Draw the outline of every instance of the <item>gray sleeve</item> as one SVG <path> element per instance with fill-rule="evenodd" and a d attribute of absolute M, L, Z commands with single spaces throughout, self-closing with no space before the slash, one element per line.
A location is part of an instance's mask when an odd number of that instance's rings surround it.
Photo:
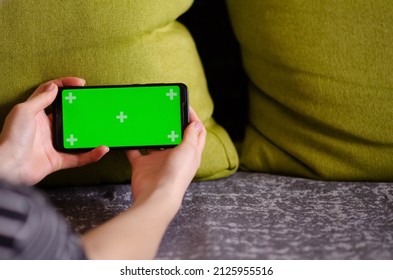
<path fill-rule="evenodd" d="M 0 181 L 0 259 L 85 259 L 86 257 L 81 245 L 79 236 L 74 233 L 64 219 L 44 197 L 43 195 L 33 188 L 23 187 L 16 187 Z"/>

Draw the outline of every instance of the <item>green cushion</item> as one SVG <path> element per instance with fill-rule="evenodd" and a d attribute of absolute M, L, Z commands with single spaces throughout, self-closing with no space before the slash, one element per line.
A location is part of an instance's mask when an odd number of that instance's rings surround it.
<path fill-rule="evenodd" d="M 226 131 L 212 120 L 213 103 L 209 95 L 202 66 L 192 38 L 184 26 L 177 22 L 176 18 L 186 11 L 192 4 L 193 0 L 154 1 L 150 0 L 116 1 L 67 1 L 47 0 L 43 1 L 21 0 L 0 2 L 0 37 L 2 42 L 0 48 L 0 124 L 13 105 L 26 99 L 39 84 L 50 79 L 67 76 L 77 76 L 86 79 L 89 85 L 146 83 L 179 82 L 187 84 L 190 94 L 190 102 L 204 122 L 208 132 L 206 147 L 203 156 L 202 164 L 196 176 L 196 180 L 214 179 L 226 176 L 234 172 L 238 165 L 237 153 Z M 63 171 L 49 177 L 44 183 L 53 185 L 114 183 L 128 181 L 130 177 L 129 165 L 123 152 L 110 152 L 101 162 L 80 169 Z"/>
<path fill-rule="evenodd" d="M 393 22 L 391 0 L 365 1 L 321 1 L 317 0 L 293 1 L 258 0 L 227 0 L 231 20 L 242 49 L 243 62 L 251 83 L 249 92 L 250 102 L 249 124 L 240 157 L 242 169 L 330 180 L 393 180 L 393 34 L 392 30 Z"/>

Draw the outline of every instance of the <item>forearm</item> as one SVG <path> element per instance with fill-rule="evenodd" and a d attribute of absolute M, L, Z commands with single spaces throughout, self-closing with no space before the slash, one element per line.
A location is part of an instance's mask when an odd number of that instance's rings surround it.
<path fill-rule="evenodd" d="M 169 224 L 179 209 L 182 197 L 175 194 L 176 197 L 157 192 L 147 200 L 141 203 L 136 202 L 132 207 L 113 219 L 85 234 L 82 238 L 86 254 L 90 259 L 150 259 L 154 258 L 156 254 L 163 236 Z"/>

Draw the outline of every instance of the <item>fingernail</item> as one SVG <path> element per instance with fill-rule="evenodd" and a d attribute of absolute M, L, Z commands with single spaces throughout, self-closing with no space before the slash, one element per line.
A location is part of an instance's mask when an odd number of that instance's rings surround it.
<path fill-rule="evenodd" d="M 54 83 L 50 83 L 47 87 L 45 91 L 50 91 L 54 89 L 55 85 Z"/>
<path fill-rule="evenodd" d="M 203 125 L 202 122 L 197 121 L 194 125 L 196 130 L 198 133 L 203 129 Z"/>

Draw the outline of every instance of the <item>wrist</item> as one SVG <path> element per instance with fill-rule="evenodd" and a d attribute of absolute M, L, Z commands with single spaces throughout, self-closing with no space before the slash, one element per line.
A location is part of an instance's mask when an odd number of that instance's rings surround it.
<path fill-rule="evenodd" d="M 17 173 L 18 167 L 16 163 L 15 158 L 10 151 L 10 150 L 5 142 L 1 142 L 3 143 L 0 143 L 0 179 L 4 180 L 8 182 L 16 185 L 20 185 L 21 183 L 20 177 Z"/>
<path fill-rule="evenodd" d="M 167 218 L 169 223 L 179 210 L 181 206 L 184 194 L 184 193 L 177 192 L 175 186 L 166 187 L 162 186 L 157 188 L 151 193 L 147 195 L 143 196 L 139 196 L 135 200 L 133 207 L 152 207 L 157 214 L 158 215 L 162 215 L 162 219 Z"/>
<path fill-rule="evenodd" d="M 4 143 L 0 143 L 0 179 L 10 183 L 12 183 L 11 179 L 12 175 L 10 175 L 11 172 L 13 168 L 12 167 L 12 160 L 9 159 L 8 153 L 6 147 Z"/>

